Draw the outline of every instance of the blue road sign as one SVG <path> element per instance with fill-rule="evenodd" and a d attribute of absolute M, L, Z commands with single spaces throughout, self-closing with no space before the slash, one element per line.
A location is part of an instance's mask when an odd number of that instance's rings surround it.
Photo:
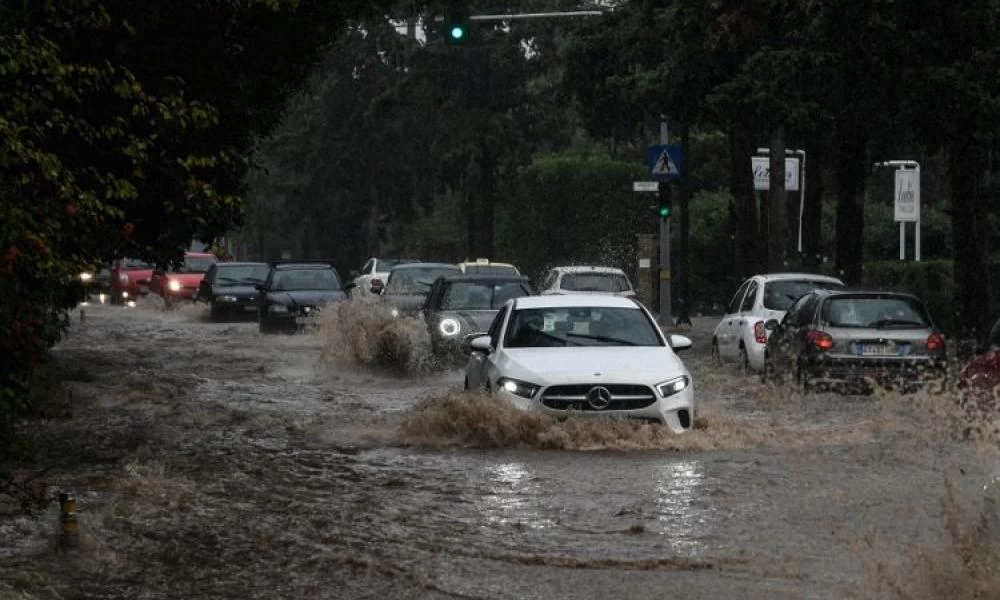
<path fill-rule="evenodd" d="M 681 144 L 661 144 L 649 146 L 647 153 L 647 164 L 650 170 L 651 178 L 655 181 L 680 181 L 683 176 L 683 166 L 681 156 Z"/>

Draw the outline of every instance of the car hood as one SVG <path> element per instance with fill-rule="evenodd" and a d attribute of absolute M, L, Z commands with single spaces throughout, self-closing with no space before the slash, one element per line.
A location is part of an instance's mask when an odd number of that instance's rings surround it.
<path fill-rule="evenodd" d="M 504 370 L 509 376 L 543 385 L 578 383 L 639 383 L 653 385 L 683 374 L 687 374 L 687 369 L 669 347 L 608 347 L 526 348 L 505 349 L 507 363 Z"/>
<path fill-rule="evenodd" d="M 972 358 L 962 370 L 960 374 L 961 379 L 966 382 L 987 387 L 991 387 L 1000 382 L 1000 351 L 992 350 Z"/>
<path fill-rule="evenodd" d="M 256 295 L 257 291 L 255 286 L 247 284 L 225 284 L 216 284 L 212 286 L 212 293 L 218 295 L 251 296 Z"/>
<path fill-rule="evenodd" d="M 426 301 L 427 294 L 393 294 L 384 296 L 385 300 L 391 305 L 396 308 L 401 312 L 408 313 L 417 312 L 422 309 Z"/>
<path fill-rule="evenodd" d="M 346 295 L 343 291 L 337 290 L 300 290 L 294 291 L 269 292 L 268 297 L 271 302 L 292 306 L 302 305 L 309 306 L 315 306 L 346 299 Z"/>

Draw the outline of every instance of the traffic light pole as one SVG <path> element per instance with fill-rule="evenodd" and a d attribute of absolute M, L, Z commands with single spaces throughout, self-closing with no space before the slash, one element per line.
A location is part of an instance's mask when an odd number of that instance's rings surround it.
<path fill-rule="evenodd" d="M 670 245 L 670 222 L 669 215 L 659 217 L 659 315 L 661 325 L 673 325 L 671 305 L 671 268 Z M 661 114 L 660 133 L 660 142 L 664 145 L 668 144 L 669 132 L 666 117 Z M 665 184 L 660 184 L 660 206 L 670 206 L 669 186 Z"/>

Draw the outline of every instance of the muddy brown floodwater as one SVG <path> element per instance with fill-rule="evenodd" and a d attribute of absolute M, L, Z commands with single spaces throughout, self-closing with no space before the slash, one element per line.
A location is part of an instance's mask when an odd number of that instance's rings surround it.
<path fill-rule="evenodd" d="M 164 311 L 148 302 L 135 309 L 90 305 L 54 353 L 64 370 L 78 374 L 64 385 L 73 416 L 28 426 L 39 460 L 17 472 L 22 479 L 45 467 L 43 495 L 71 489 L 77 495 L 80 542 L 74 549 L 60 545 L 58 503 L 28 515 L 0 496 L 0 599 L 459 598 L 467 599 L 742 598 L 1000 598 L 995 475 L 999 472 L 992 416 L 960 410 L 954 393 L 854 396 L 797 393 L 711 364 L 708 344 L 714 319 L 698 317 L 689 333 L 697 346 L 684 358 L 693 372 L 700 406 L 696 430 L 677 436 L 651 425 L 540 418 L 461 392 L 461 371 L 427 366 L 420 322 L 393 321 L 370 305 L 346 305 L 310 335 L 260 336 L 254 323 L 211 323 L 203 306 Z"/>

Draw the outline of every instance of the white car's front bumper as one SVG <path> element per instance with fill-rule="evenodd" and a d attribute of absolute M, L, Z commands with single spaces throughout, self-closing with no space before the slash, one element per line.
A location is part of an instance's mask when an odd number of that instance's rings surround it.
<path fill-rule="evenodd" d="M 506 400 L 521 410 L 538 412 L 559 417 L 573 416 L 616 419 L 647 419 L 659 421 L 675 433 L 682 433 L 691 429 L 695 416 L 694 388 L 692 384 L 682 391 L 667 398 L 657 397 L 656 401 L 646 407 L 630 410 L 595 410 L 587 406 L 582 406 L 580 410 L 563 410 L 550 408 L 542 404 L 541 399 L 545 389 L 541 390 L 531 399 L 516 395 L 504 389 L 495 390 L 495 396 Z"/>

